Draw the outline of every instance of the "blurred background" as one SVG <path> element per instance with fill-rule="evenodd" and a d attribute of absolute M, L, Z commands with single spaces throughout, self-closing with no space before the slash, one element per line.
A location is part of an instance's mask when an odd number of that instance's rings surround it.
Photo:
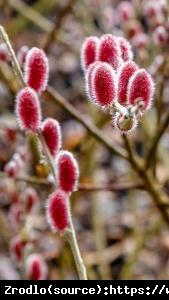
<path fill-rule="evenodd" d="M 135 152 L 140 158 L 144 159 L 149 148 L 168 109 L 169 78 L 169 18 L 169 1 L 153 0 L 146 1 L 140 0 L 127 1 L 99 0 L 4 0 L 0 0 L 0 22 L 5 28 L 19 60 L 20 51 L 34 46 L 44 49 L 49 59 L 50 69 L 49 84 L 71 108 L 67 109 L 52 98 L 44 96 L 42 102 L 43 117 L 53 117 L 60 122 L 63 135 L 63 148 L 73 152 L 79 164 L 80 172 L 80 180 L 79 191 L 75 192 L 71 198 L 72 214 L 77 234 L 78 241 L 87 270 L 89 279 L 169 279 L 169 235 L 168 226 L 163 220 L 150 195 L 134 171 L 129 162 L 116 155 L 84 126 L 83 122 L 71 112 L 72 107 L 87 124 L 94 124 L 101 130 L 100 134 L 104 137 L 115 147 L 125 148 L 121 133 L 114 129 L 110 117 L 95 106 L 88 100 L 85 91 L 85 81 L 80 62 L 80 52 L 82 43 L 87 36 L 94 35 L 99 37 L 106 33 L 111 33 L 117 36 L 124 36 L 130 41 L 133 48 L 135 61 L 150 72 L 156 83 L 156 93 L 152 108 L 144 117 L 136 130 L 129 135 Z M 45 202 L 49 193 L 52 189 L 47 171 L 34 148 L 33 139 L 26 139 L 25 135 L 19 131 L 14 113 L 14 103 L 15 95 L 20 86 L 18 79 L 14 76 L 10 61 L 6 58 L 3 41 L 0 45 L 0 197 L 0 279 L 24 279 L 24 258 L 20 259 L 20 249 L 13 253 L 12 243 L 20 235 L 26 245 L 25 256 L 29 252 L 38 253 L 44 257 L 48 267 L 48 279 L 76 279 L 77 275 L 71 252 L 68 245 L 57 235 L 51 233 L 45 218 Z M 165 131 L 160 140 L 157 153 L 152 163 L 152 168 L 156 178 L 167 195 L 169 191 L 169 133 L 166 126 Z M 16 153 L 22 155 L 25 163 L 20 176 L 17 181 L 7 177 L 4 171 L 5 166 Z M 24 205 L 25 192 L 30 186 L 37 194 L 36 210 L 27 215 Z"/>

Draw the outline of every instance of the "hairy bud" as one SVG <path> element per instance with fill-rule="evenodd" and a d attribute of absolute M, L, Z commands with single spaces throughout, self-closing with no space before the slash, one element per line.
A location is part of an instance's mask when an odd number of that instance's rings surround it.
<path fill-rule="evenodd" d="M 115 70 L 118 68 L 121 63 L 121 59 L 120 50 L 119 44 L 115 36 L 114 36 L 110 34 L 106 34 L 101 37 L 99 46 L 98 51 L 98 60 L 100 61 L 109 63 Z"/>
<path fill-rule="evenodd" d="M 154 42 L 157 46 L 161 46 L 166 45 L 167 42 L 169 37 L 168 33 L 164 26 L 160 26 L 156 27 L 156 28 L 153 33 L 153 38 Z"/>
<path fill-rule="evenodd" d="M 49 224 L 49 225 L 54 232 L 61 231 L 65 230 L 69 225 L 69 217 L 68 212 L 69 206 L 68 208 L 69 202 L 68 194 L 63 191 L 64 190 L 59 189 L 56 191 L 51 195 L 49 197 L 47 201 L 47 208 L 46 210 L 47 220 Z"/>
<path fill-rule="evenodd" d="M 25 205 L 26 211 L 30 213 L 31 212 L 33 211 L 38 200 L 38 196 L 36 190 L 31 187 L 28 187 L 25 191 L 24 196 L 25 194 Z"/>
<path fill-rule="evenodd" d="M 149 109 L 149 108 L 151 105 L 152 98 L 154 93 L 154 84 L 152 79 L 150 75 L 143 69 L 139 69 L 133 74 L 129 82 L 127 94 L 127 102 L 133 105 L 137 104 L 139 102 L 137 101 L 142 102 L 142 109 L 143 111 Z"/>
<path fill-rule="evenodd" d="M 97 52 L 99 43 L 99 39 L 98 38 L 94 36 L 89 36 L 91 37 L 86 38 L 82 46 L 81 53 L 81 61 L 82 69 L 85 71 L 89 66 L 91 64 L 96 61 L 97 56 Z"/>
<path fill-rule="evenodd" d="M 119 44 L 121 52 L 121 56 L 123 60 L 124 61 L 129 61 L 133 59 L 133 54 L 130 43 L 124 38 L 122 37 L 117 37 L 117 40 Z"/>
<path fill-rule="evenodd" d="M 130 78 L 135 72 L 138 68 L 136 64 L 133 62 L 127 62 L 123 64 L 119 70 L 118 79 L 118 88 L 117 93 L 118 91 L 117 99 L 118 97 L 118 102 L 122 105 L 126 105 L 127 103 L 127 88 L 129 81 Z"/>
<path fill-rule="evenodd" d="M 41 120 L 41 111 L 38 97 L 36 93 L 32 88 L 28 87 L 26 87 L 21 90 L 18 94 L 16 100 L 16 113 L 18 120 L 19 125 L 22 130 L 27 130 L 36 131 L 40 128 Z"/>
<path fill-rule="evenodd" d="M 47 145 L 50 151 L 53 156 L 56 156 L 59 151 L 61 147 L 62 142 L 61 139 L 61 132 L 59 122 L 52 118 L 47 118 L 42 124 L 42 132 L 45 139 Z"/>
<path fill-rule="evenodd" d="M 115 73 L 113 69 L 109 64 L 101 62 L 97 64 L 97 66 L 90 69 L 90 73 L 88 73 L 87 82 L 87 86 L 89 91 L 88 93 L 90 97 L 91 100 L 96 104 L 102 107 L 103 109 L 108 107 L 112 104 L 116 97 L 116 77 Z"/>
<path fill-rule="evenodd" d="M 40 93 L 45 90 L 47 85 L 49 72 L 48 61 L 46 56 L 43 50 L 34 47 L 30 50 L 29 50 L 26 56 L 26 59 L 24 67 L 25 73 L 25 83 L 32 88 L 37 92 Z"/>
<path fill-rule="evenodd" d="M 12 224 L 17 227 L 21 224 L 21 222 L 23 215 L 22 207 L 20 202 L 15 202 L 17 203 L 14 203 L 10 206 L 9 217 L 11 221 Z"/>
<path fill-rule="evenodd" d="M 21 239 L 19 236 L 15 236 L 11 241 L 11 245 L 10 246 L 12 257 L 14 257 L 14 259 L 18 262 L 20 262 L 21 261 L 23 257 L 23 253 L 25 245 L 25 244 Z"/>
<path fill-rule="evenodd" d="M 149 45 L 149 38 L 147 34 L 142 32 L 141 32 L 137 34 L 132 38 L 132 45 L 136 48 L 140 49 L 144 49 L 148 47 Z"/>
<path fill-rule="evenodd" d="M 161 1 L 159 0 L 160 1 L 148 0 L 150 1 L 146 1 L 144 7 L 144 11 L 145 15 L 151 19 L 153 19 L 157 17 L 158 17 L 159 13 L 160 15 L 162 11 L 161 12 L 161 7 L 159 3 Z"/>
<path fill-rule="evenodd" d="M 73 153 L 71 153 L 67 151 L 60 151 L 60 152 L 56 160 L 57 172 L 58 172 L 57 176 L 58 176 L 59 187 L 66 192 L 72 192 L 76 190 L 77 188 L 78 181 L 79 177 L 79 170 L 77 162 L 72 154 Z"/>
<path fill-rule="evenodd" d="M 19 170 L 16 162 L 12 160 L 10 161 L 5 165 L 5 169 L 4 170 L 6 174 L 10 177 L 16 177 L 18 174 L 20 170 Z"/>
<path fill-rule="evenodd" d="M 93 76 L 94 71 L 99 64 L 100 66 L 100 62 L 96 61 L 98 62 L 95 62 L 89 66 L 86 72 L 85 77 L 86 91 L 87 95 L 89 98 L 89 99 L 93 100 L 93 86 L 92 82 Z"/>
<path fill-rule="evenodd" d="M 31 254 L 26 258 L 25 267 L 26 278 L 30 280 L 45 280 L 47 276 L 47 267 L 46 263 L 41 255 L 37 254 Z"/>
<path fill-rule="evenodd" d="M 120 21 L 121 22 L 125 22 L 133 18 L 134 18 L 135 15 L 133 4 L 127 1 L 121 1 L 119 5 L 118 6 L 117 11 L 118 9 L 118 14 Z"/>

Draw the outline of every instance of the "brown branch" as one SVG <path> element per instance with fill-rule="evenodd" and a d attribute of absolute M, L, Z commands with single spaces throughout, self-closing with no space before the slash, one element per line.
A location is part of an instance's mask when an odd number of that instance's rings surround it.
<path fill-rule="evenodd" d="M 57 38 L 58 33 L 65 18 L 71 11 L 75 1 L 77 0 L 68 0 L 67 4 L 66 5 L 57 18 L 55 23 L 52 29 L 48 35 L 47 36 L 44 46 L 44 49 L 47 53 L 49 49 L 54 40 Z"/>
<path fill-rule="evenodd" d="M 129 154 L 129 159 L 131 164 L 138 175 L 139 175 L 143 182 L 146 189 L 152 197 L 156 206 L 158 209 L 167 225 L 169 226 L 169 215 L 167 210 L 169 206 L 169 201 L 168 197 L 162 189 L 160 185 L 156 179 L 154 178 L 153 174 L 146 169 L 144 167 L 138 160 L 136 157 L 129 140 L 127 136 L 123 135 L 124 142 L 127 150 Z"/>
<path fill-rule="evenodd" d="M 89 192 L 109 191 L 113 191 L 116 192 L 125 190 L 136 189 L 143 189 L 143 185 L 139 182 L 126 182 L 128 181 L 125 182 L 109 184 L 104 184 L 102 183 L 97 185 L 90 183 L 79 183 L 78 190 L 78 191 Z M 33 176 L 25 176 L 27 175 L 18 176 L 14 178 L 8 177 L 8 175 L 4 172 L 0 171 L 0 178 L 3 179 L 12 179 L 19 182 L 24 182 L 29 184 L 38 185 L 50 188 L 53 186 L 52 182 L 50 182 L 46 179 L 40 178 Z"/>
<path fill-rule="evenodd" d="M 99 265 L 100 263 L 104 263 L 109 264 L 114 261 L 120 256 L 124 254 L 125 250 L 125 246 L 126 240 L 124 240 L 122 241 L 117 243 L 116 245 L 110 246 L 104 250 L 101 254 L 97 252 L 93 252 L 93 251 L 87 253 L 84 257 L 85 264 L 89 267 L 90 266 Z"/>
<path fill-rule="evenodd" d="M 150 167 L 153 161 L 156 154 L 156 153 L 158 146 L 159 143 L 161 138 L 166 130 L 169 124 L 169 111 L 168 111 L 163 122 L 159 128 L 158 131 L 154 136 L 154 138 L 152 142 L 151 146 L 148 152 L 146 159 L 145 167 L 146 169 Z"/>
<path fill-rule="evenodd" d="M 42 15 L 38 10 L 39 7 L 38 7 L 34 5 L 34 8 L 22 1 L 18 0 L 6 0 L 7 4 L 8 5 L 19 13 L 19 16 L 22 16 L 29 21 L 33 22 L 35 24 L 44 31 L 49 33 L 53 28 L 53 23 Z M 17 19 L 15 19 L 16 24 L 17 23 Z M 42 8 L 42 4 L 40 2 L 41 6 Z M 10 29 L 9 27 L 8 29 Z"/>
<path fill-rule="evenodd" d="M 128 190 L 133 189 L 143 189 L 143 185 L 141 183 L 137 182 L 125 182 L 123 183 L 117 183 L 105 185 L 101 184 L 97 185 L 92 184 L 80 183 L 78 189 L 80 191 L 92 192 L 107 191 L 111 191 L 115 192 Z"/>
<path fill-rule="evenodd" d="M 36 5 L 33 7 L 19 0 L 7 0 L 8 5 L 15 9 L 17 12 L 27 20 L 31 22 L 48 34 L 49 34 L 54 30 L 55 26 L 55 24 L 51 21 L 45 17 L 37 10 Z M 68 49 L 77 56 L 79 53 L 65 41 L 62 38 L 60 33 L 57 33 L 54 37 L 55 41 L 57 37 L 57 41 Z M 40 11 L 40 7 L 38 7 L 39 9 Z M 11 34 L 11 30 L 9 30 L 10 32 Z"/>

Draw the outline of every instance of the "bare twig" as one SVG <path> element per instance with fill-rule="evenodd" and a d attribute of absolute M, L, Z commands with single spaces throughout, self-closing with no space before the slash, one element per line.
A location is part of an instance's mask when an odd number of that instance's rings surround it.
<path fill-rule="evenodd" d="M 120 182 L 118 181 L 117 183 L 107 184 L 99 183 L 101 184 L 85 183 L 79 183 L 78 190 L 78 191 L 85 192 L 92 192 L 111 191 L 116 192 L 128 190 L 133 189 L 142 189 L 144 188 L 142 184 L 138 181 L 139 182 Z M 47 187 L 49 188 L 54 186 L 54 184 L 46 179 L 39 178 L 34 176 L 28 176 L 24 175 L 11 178 L 10 176 L 9 178 L 5 172 L 0 172 L 0 178 L 3 179 L 11 179 L 15 181 L 22 182 L 24 182 L 28 184 L 32 184 L 34 185 Z"/>
<path fill-rule="evenodd" d="M 19 13 L 20 18 L 24 17 L 26 22 L 18 22 L 20 23 L 24 23 L 31 22 L 48 34 L 49 34 L 54 30 L 55 26 L 55 24 L 50 20 L 43 16 L 40 12 L 41 11 L 43 6 L 41 3 L 43 1 L 40 1 L 32 7 L 24 2 L 23 2 L 19 0 L 7 0 L 7 3 Z M 77 51 L 67 43 L 62 38 L 60 33 L 59 33 L 54 37 L 55 41 L 56 39 L 63 45 L 73 53 L 76 55 L 78 55 Z M 52 8 L 55 4 L 55 0 L 51 1 L 53 2 L 52 4 L 50 0 L 50 5 Z M 44 0 L 44 3 L 46 3 L 46 0 Z M 45 11 L 46 9 L 46 4 L 45 6 Z M 17 21 L 14 22 L 17 24 Z"/>
<path fill-rule="evenodd" d="M 3 27 L 3 26 L 0 25 L 0 34 L 2 39 L 7 46 L 9 54 L 10 54 L 13 67 L 14 71 L 20 80 L 23 86 L 25 85 L 24 79 L 22 73 L 21 69 L 17 61 L 17 59 L 14 51 L 12 47 L 7 34 Z"/>
<path fill-rule="evenodd" d="M 150 167 L 156 154 L 157 148 L 161 138 L 165 132 L 169 124 L 169 111 L 168 111 L 163 122 L 162 122 L 160 127 L 159 128 L 157 132 L 154 136 L 154 138 L 151 145 L 150 149 L 149 149 L 145 163 L 145 167 L 146 169 Z"/>
<path fill-rule="evenodd" d="M 169 200 L 167 196 L 157 181 L 154 177 L 152 173 L 145 169 L 143 165 L 140 163 L 136 157 L 132 147 L 128 138 L 125 134 L 123 137 L 125 144 L 127 150 L 129 154 L 131 164 L 144 183 L 145 189 L 149 192 L 153 199 L 156 206 L 160 212 L 164 220 L 169 227 L 169 215 L 167 210 L 169 204 Z"/>
<path fill-rule="evenodd" d="M 57 38 L 58 33 L 65 18 L 70 12 L 71 11 L 75 1 L 77 0 L 68 0 L 67 4 L 66 5 L 59 15 L 52 29 L 47 36 L 44 46 L 44 50 L 47 52 L 49 49 L 54 40 Z"/>
<path fill-rule="evenodd" d="M 87 280 L 87 275 L 85 266 L 82 258 L 81 255 L 78 244 L 75 232 L 74 226 L 72 221 L 72 217 L 70 215 L 70 230 L 64 231 L 63 237 L 64 235 L 64 237 L 68 242 L 71 248 L 75 261 L 75 262 L 79 277 L 80 280 Z"/>

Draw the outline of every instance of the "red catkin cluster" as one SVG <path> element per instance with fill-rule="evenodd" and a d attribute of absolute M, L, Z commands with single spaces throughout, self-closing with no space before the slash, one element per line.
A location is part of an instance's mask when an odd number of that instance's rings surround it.
<path fill-rule="evenodd" d="M 69 202 L 72 192 L 76 190 L 78 182 L 79 174 L 78 165 L 71 152 L 61 150 L 62 142 L 61 130 L 58 121 L 52 118 L 48 118 L 41 122 L 42 117 L 41 112 L 41 108 L 39 98 L 39 94 L 46 89 L 48 78 L 48 62 L 45 54 L 41 49 L 35 48 L 28 50 L 24 48 L 18 55 L 20 59 L 20 64 L 23 66 L 24 72 L 25 87 L 20 90 L 16 98 L 16 114 L 20 128 L 26 131 L 31 131 L 37 133 L 41 132 L 52 157 L 55 170 L 55 174 L 57 179 L 56 186 L 57 187 L 53 194 L 49 195 L 46 207 L 46 213 L 48 222 L 51 228 L 54 232 L 63 231 L 69 226 L 70 220 L 70 211 Z M 25 267 L 26 277 L 29 279 L 36 280 L 45 279 L 47 274 L 46 265 L 41 256 L 37 254 L 33 254 L 26 258 Z M 27 188 L 24 195 L 25 213 L 32 213 L 36 205 L 38 198 L 36 191 L 31 188 Z M 96 48 L 97 38 L 93 41 L 91 38 L 90 49 L 84 59 L 85 62 L 84 69 L 96 59 Z M 18 173 L 15 169 L 16 165 L 19 170 L 19 166 L 15 155 L 15 160 L 13 160 L 6 166 L 5 170 L 9 176 L 17 176 Z M 22 250 L 21 243 L 18 242 L 13 248 L 18 260 L 20 259 Z"/>
<path fill-rule="evenodd" d="M 100 107 L 109 111 L 113 116 L 113 120 L 114 126 L 122 131 L 129 131 L 135 128 L 141 115 L 150 108 L 154 92 L 154 83 L 149 73 L 145 69 L 141 69 L 132 61 L 133 55 L 130 44 L 124 37 L 117 37 L 107 34 L 102 36 L 100 40 L 97 43 L 97 52 L 95 56 L 95 61 L 90 64 L 85 62 L 85 57 L 89 62 L 87 55 L 90 56 L 90 49 L 89 45 L 91 42 L 92 36 L 85 40 L 85 43 L 82 47 L 82 52 L 81 56 L 82 60 L 82 65 L 86 67 L 85 75 L 86 83 L 86 89 L 89 99 Z M 123 123 L 121 128 L 117 126 L 121 123 Z M 130 116 L 130 120 L 125 121 Z M 91 41 L 88 45 L 87 41 Z"/>
<path fill-rule="evenodd" d="M 57 185 L 58 187 L 53 194 L 49 196 L 47 201 L 46 210 L 47 220 L 51 229 L 55 232 L 65 230 L 69 225 L 69 210 L 70 212 L 69 203 L 69 199 L 72 192 L 76 190 L 79 176 L 79 171 L 77 163 L 71 152 L 61 150 L 62 140 L 61 132 L 59 123 L 55 120 L 51 118 L 47 118 L 42 124 L 42 133 L 49 149 L 54 160 L 55 166 L 55 170 L 57 181 Z"/>
<path fill-rule="evenodd" d="M 77 162 L 71 152 L 61 150 L 56 157 L 55 161 L 55 165 L 57 181 L 58 188 L 55 191 L 55 192 L 48 197 L 46 208 L 46 212 L 47 220 L 51 229 L 55 232 L 59 232 L 64 230 L 69 227 L 70 209 L 69 203 L 70 201 L 70 197 L 73 191 L 77 189 L 79 174 L 79 170 Z"/>
<path fill-rule="evenodd" d="M 24 72 L 24 79 L 26 86 L 21 90 L 19 92 L 16 98 L 16 114 L 18 121 L 19 125 L 22 130 L 35 132 L 39 130 L 41 126 L 41 110 L 39 98 L 39 94 L 46 89 L 48 78 L 49 71 L 48 62 L 47 58 L 43 50 L 36 48 L 29 49 L 25 46 L 19 50 L 18 57 L 22 66 L 23 64 Z"/>
<path fill-rule="evenodd" d="M 23 130 L 36 132 L 40 130 L 42 134 L 55 163 L 55 168 L 56 172 L 58 189 L 48 198 L 47 205 L 47 218 L 52 229 L 56 231 L 64 230 L 69 225 L 69 211 L 68 200 L 72 192 L 76 190 L 79 174 L 78 165 L 72 154 L 67 151 L 60 151 L 62 144 L 61 132 L 59 123 L 54 118 L 47 118 L 41 124 L 41 109 L 38 94 L 45 90 L 48 79 L 48 62 L 45 54 L 41 49 L 35 48 L 31 48 L 26 55 L 24 66 L 24 77 L 27 87 L 23 88 L 18 94 L 16 100 L 16 113 L 20 127 Z M 85 49 L 87 47 L 84 45 L 83 61 L 85 62 L 84 69 L 89 65 L 96 60 L 97 44 L 100 39 L 92 38 L 87 41 L 88 46 L 87 53 Z M 33 207 L 34 207 L 36 195 L 30 189 L 26 191 L 25 199 L 26 211 L 31 212 Z"/>

